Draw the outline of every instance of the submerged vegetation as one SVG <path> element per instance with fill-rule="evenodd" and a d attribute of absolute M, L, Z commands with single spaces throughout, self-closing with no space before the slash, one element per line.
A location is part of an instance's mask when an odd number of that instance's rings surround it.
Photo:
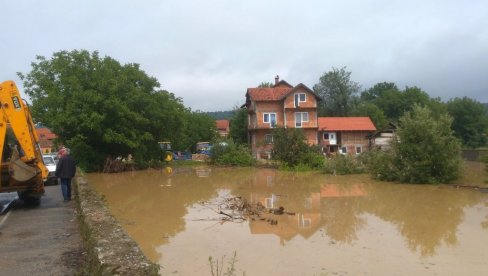
<path fill-rule="evenodd" d="M 280 168 L 286 170 L 293 170 L 298 171 L 320 169 L 324 166 L 324 158 L 317 147 L 308 145 L 305 140 L 305 137 L 301 129 L 291 128 L 277 128 L 273 130 L 274 143 L 272 153 L 273 157 L 281 162 Z"/>
<path fill-rule="evenodd" d="M 218 257 L 215 261 L 211 255 L 209 258 L 210 272 L 212 276 L 233 276 L 237 275 L 236 272 L 235 264 L 237 263 L 237 254 L 235 251 L 233 255 L 231 258 L 228 262 L 228 263 L 224 270 L 224 260 L 226 256 L 222 256 L 219 261 Z"/>
<path fill-rule="evenodd" d="M 252 166 L 257 162 L 252 156 L 249 149 L 246 145 L 242 144 L 238 144 L 234 143 L 232 139 L 217 139 L 213 144 L 211 151 L 210 159 L 209 160 L 211 164 L 216 165 L 244 166 Z"/>

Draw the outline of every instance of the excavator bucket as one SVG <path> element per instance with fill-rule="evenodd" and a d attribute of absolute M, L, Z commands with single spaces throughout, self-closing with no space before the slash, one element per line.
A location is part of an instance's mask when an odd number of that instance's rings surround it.
<path fill-rule="evenodd" d="M 32 179 L 36 176 L 41 172 L 39 168 L 31 166 L 23 162 L 20 158 L 19 152 L 15 147 L 12 151 L 12 153 L 9 166 L 9 171 L 10 177 L 19 182 L 26 182 Z"/>

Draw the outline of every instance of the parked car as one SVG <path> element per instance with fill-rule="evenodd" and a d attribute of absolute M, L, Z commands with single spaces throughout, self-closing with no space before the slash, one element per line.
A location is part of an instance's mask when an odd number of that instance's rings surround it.
<path fill-rule="evenodd" d="M 45 165 L 48 169 L 49 171 L 48 176 L 45 182 L 45 185 L 49 185 L 49 184 L 53 185 L 57 185 L 58 183 L 57 178 L 55 175 L 56 167 L 56 163 L 54 157 L 51 155 L 43 155 L 43 161 Z"/>

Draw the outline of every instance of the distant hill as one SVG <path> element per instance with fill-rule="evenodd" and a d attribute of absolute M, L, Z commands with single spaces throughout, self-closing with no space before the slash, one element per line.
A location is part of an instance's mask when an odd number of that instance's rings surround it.
<path fill-rule="evenodd" d="M 212 117 L 216 120 L 220 120 L 225 119 L 229 120 L 231 119 L 233 115 L 233 111 L 216 111 L 214 112 L 204 112 L 208 115 Z"/>

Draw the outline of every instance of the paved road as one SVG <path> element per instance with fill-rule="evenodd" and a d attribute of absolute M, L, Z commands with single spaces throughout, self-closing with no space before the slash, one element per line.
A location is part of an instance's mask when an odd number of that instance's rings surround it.
<path fill-rule="evenodd" d="M 0 215 L 0 275 L 73 275 L 78 268 L 82 256 L 81 241 L 76 218 L 74 202 L 63 202 L 59 185 L 46 187 L 46 192 L 41 201 L 41 205 L 37 207 L 30 207 L 23 205 L 22 201 L 18 200 L 12 205 L 9 211 Z M 2 199 L 4 203 L 6 196 L 2 195 Z"/>

